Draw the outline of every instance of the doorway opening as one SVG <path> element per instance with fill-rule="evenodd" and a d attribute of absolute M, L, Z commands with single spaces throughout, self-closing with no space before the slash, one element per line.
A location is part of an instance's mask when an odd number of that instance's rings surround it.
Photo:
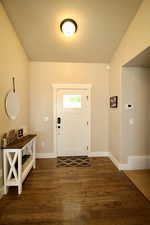
<path fill-rule="evenodd" d="M 149 47 L 129 62 L 123 67 L 122 78 L 122 145 L 123 149 L 122 150 L 121 157 L 122 161 L 128 162 L 128 170 L 131 170 L 125 172 L 126 174 L 132 181 L 143 193 L 146 197 L 150 199 L 150 184 L 148 181 L 150 177 L 150 115 L 150 47 Z"/>
<path fill-rule="evenodd" d="M 123 149 L 121 157 L 122 157 L 122 161 L 127 161 L 130 156 L 150 156 L 150 143 L 149 139 L 150 129 L 150 48 L 148 48 L 129 62 L 123 67 L 122 76 L 122 122 L 123 120 L 122 127 L 122 143 Z"/>

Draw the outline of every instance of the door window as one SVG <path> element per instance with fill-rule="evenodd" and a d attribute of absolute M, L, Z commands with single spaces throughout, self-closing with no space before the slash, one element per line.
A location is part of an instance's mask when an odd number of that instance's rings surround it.
<path fill-rule="evenodd" d="M 81 108 L 81 95 L 63 95 L 63 107 L 66 108 Z"/>

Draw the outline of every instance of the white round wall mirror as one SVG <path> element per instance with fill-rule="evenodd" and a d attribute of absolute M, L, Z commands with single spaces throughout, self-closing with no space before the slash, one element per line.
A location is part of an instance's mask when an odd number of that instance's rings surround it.
<path fill-rule="evenodd" d="M 7 114 L 10 119 L 15 120 L 19 114 L 20 110 L 20 103 L 18 95 L 17 96 L 16 92 L 12 91 L 10 91 L 7 96 L 6 99 L 6 104 L 5 102 L 6 106 L 6 110 Z"/>

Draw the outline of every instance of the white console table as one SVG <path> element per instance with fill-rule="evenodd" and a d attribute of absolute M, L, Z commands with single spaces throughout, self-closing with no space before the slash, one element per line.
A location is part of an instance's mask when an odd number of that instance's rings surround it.
<path fill-rule="evenodd" d="M 25 136 L 20 139 L 18 139 L 12 143 L 8 145 L 7 146 L 7 147 L 3 149 L 3 157 L 4 177 L 4 194 L 7 194 L 9 185 L 10 186 L 18 186 L 18 194 L 21 194 L 22 190 L 22 185 L 24 181 L 31 169 L 36 167 L 35 150 L 36 139 L 36 135 L 29 135 Z M 27 160 L 23 163 L 22 164 L 22 159 L 23 155 L 28 155 Z"/>

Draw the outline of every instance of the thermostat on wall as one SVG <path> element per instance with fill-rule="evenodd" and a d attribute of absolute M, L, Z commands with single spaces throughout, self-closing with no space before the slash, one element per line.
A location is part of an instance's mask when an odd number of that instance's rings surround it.
<path fill-rule="evenodd" d="M 126 110 L 130 110 L 134 108 L 133 104 L 128 104 L 130 103 L 126 104 L 125 103 L 125 108 Z"/>

